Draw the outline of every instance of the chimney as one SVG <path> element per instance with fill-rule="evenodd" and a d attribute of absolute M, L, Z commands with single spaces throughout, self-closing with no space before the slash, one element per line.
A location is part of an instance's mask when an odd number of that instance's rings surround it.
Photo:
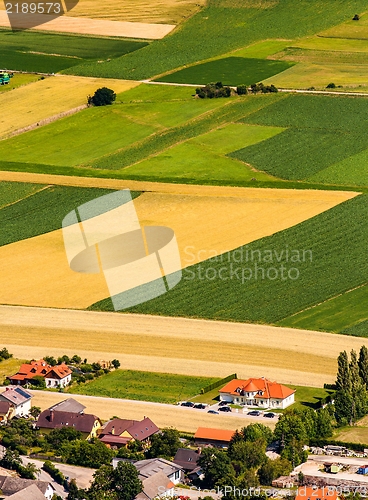
<path fill-rule="evenodd" d="M 54 410 L 50 410 L 50 422 L 53 422 L 54 418 Z"/>
<path fill-rule="evenodd" d="M 198 447 L 197 450 L 197 454 L 200 455 L 201 453 L 201 447 Z"/>
<path fill-rule="evenodd" d="M 114 425 L 111 430 L 111 434 L 114 435 L 115 435 L 115 430 Z"/>

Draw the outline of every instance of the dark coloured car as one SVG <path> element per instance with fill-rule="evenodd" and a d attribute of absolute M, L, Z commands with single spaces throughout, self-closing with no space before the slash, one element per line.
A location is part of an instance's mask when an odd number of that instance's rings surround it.
<path fill-rule="evenodd" d="M 214 414 L 219 414 L 219 412 L 215 410 L 210 409 L 207 413 Z"/>
<path fill-rule="evenodd" d="M 224 406 L 220 408 L 217 410 L 220 412 L 230 412 L 232 411 L 230 407 L 228 406 Z"/>
<path fill-rule="evenodd" d="M 201 403 L 198 403 L 194 405 L 194 408 L 197 409 L 205 409 L 206 407 L 207 406 Z"/>
<path fill-rule="evenodd" d="M 221 401 L 218 406 L 220 407 L 230 404 L 226 401 Z"/>
<path fill-rule="evenodd" d="M 193 407 L 195 406 L 193 402 L 187 402 L 189 401 L 181 403 L 181 406 L 188 407 Z"/>
<path fill-rule="evenodd" d="M 274 418 L 275 416 L 275 414 L 271 412 L 267 413 L 266 414 L 265 412 L 264 417 L 269 418 Z"/>
<path fill-rule="evenodd" d="M 261 412 L 257 410 L 253 410 L 255 411 L 251 411 L 247 413 L 247 415 L 254 416 L 260 416 L 261 414 Z"/>

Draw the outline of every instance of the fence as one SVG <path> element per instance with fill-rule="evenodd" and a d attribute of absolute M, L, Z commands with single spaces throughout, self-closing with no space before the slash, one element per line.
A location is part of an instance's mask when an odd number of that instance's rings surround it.
<path fill-rule="evenodd" d="M 205 387 L 201 389 L 201 394 L 204 394 L 216 388 L 226 384 L 228 382 L 234 379 L 237 379 L 237 374 L 235 373 L 224 378 Z"/>

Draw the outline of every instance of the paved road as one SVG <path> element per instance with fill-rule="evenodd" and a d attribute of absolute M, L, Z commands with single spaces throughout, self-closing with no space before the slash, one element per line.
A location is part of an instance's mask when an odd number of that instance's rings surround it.
<path fill-rule="evenodd" d="M 324 94 L 349 96 L 368 97 L 368 93 L 360 92 L 354 92 L 322 90 L 293 89 L 285 89 L 279 88 L 278 91 L 281 92 L 292 93 L 315 94 Z M 178 86 L 187 87 L 192 87 L 194 88 L 203 86 L 203 84 L 189 84 L 181 83 L 161 82 L 149 80 L 141 80 L 142 83 L 158 85 Z M 229 87 L 235 90 L 237 87 L 235 86 L 231 86 Z"/>
<path fill-rule="evenodd" d="M 24 465 L 27 465 L 28 463 L 32 463 L 36 466 L 39 471 L 36 475 L 38 480 L 45 481 L 51 483 L 53 487 L 54 487 L 57 494 L 63 498 L 66 498 L 67 494 L 63 487 L 54 481 L 49 474 L 42 470 L 42 466 L 44 462 L 45 461 L 41 461 L 22 456 L 22 461 Z"/>

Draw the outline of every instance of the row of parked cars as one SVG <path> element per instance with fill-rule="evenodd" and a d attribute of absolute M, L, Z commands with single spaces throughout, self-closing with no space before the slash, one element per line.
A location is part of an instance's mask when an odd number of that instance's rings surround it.
<path fill-rule="evenodd" d="M 210 409 L 206 412 L 212 414 L 219 414 L 220 411 L 224 413 L 233 411 L 229 404 L 229 403 L 225 401 L 221 401 L 218 405 L 218 410 Z M 185 401 L 185 402 L 178 403 L 182 406 L 197 409 L 206 409 L 209 405 L 202 403 L 194 403 L 190 401 Z M 247 413 L 247 415 L 252 416 L 261 416 L 263 412 L 256 410 L 252 410 Z M 263 413 L 263 417 L 269 418 L 273 418 L 276 416 L 273 412 Z"/>

